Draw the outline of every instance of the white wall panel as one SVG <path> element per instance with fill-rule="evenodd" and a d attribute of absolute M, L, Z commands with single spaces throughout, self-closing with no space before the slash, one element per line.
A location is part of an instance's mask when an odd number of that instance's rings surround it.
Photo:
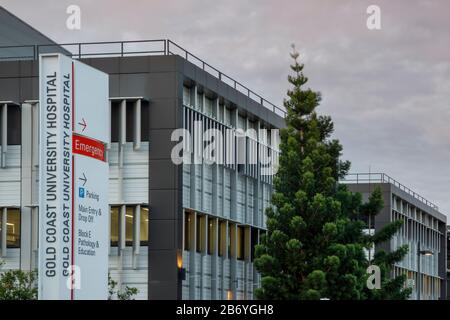
<path fill-rule="evenodd" d="M 20 167 L 21 163 L 20 158 L 21 149 L 20 146 L 8 146 L 7 155 L 6 159 L 7 159 L 5 168 L 0 168 L 0 206 L 20 206 Z"/>
<path fill-rule="evenodd" d="M 8 248 L 6 251 L 6 257 L 2 257 L 0 260 L 1 261 L 5 262 L 4 263 L 0 268 L 0 272 L 9 270 L 14 269 L 19 269 L 20 267 L 20 249 L 18 248 Z"/>
<path fill-rule="evenodd" d="M 120 189 L 118 178 L 119 176 L 119 150 L 118 143 L 112 143 L 109 152 L 108 158 L 110 179 L 109 184 L 109 202 L 115 204 L 122 202 L 119 193 L 121 188 L 123 190 L 123 203 L 148 203 L 148 188 L 149 184 L 148 163 L 149 142 L 141 142 L 141 146 L 139 150 L 133 150 L 133 142 L 129 142 L 124 146 L 123 169 L 122 167 L 123 185 Z"/>
<path fill-rule="evenodd" d="M 114 280 L 122 283 L 122 287 L 128 286 L 137 288 L 139 292 L 134 298 L 137 300 L 146 300 L 148 297 L 147 287 L 148 281 L 148 253 L 147 247 L 141 247 L 140 253 L 137 257 L 137 269 L 132 268 L 132 247 L 128 247 L 124 250 L 122 259 L 117 256 L 117 250 L 111 250 L 111 254 L 109 257 L 109 271 L 112 278 Z M 121 268 L 119 262 L 122 260 L 123 265 Z M 116 247 L 111 249 L 117 249 Z"/>

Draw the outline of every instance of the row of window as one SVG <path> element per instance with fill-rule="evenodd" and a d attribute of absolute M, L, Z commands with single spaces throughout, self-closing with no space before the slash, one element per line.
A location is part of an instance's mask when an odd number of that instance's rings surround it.
<path fill-rule="evenodd" d="M 111 142 L 119 142 L 120 134 L 121 112 L 121 101 L 111 101 Z M 134 142 L 134 122 L 135 114 L 134 101 L 126 101 L 125 123 L 126 141 L 129 142 Z M 141 112 L 140 116 L 141 130 L 141 141 L 149 141 L 149 106 L 148 102 L 141 100 Z"/>
<path fill-rule="evenodd" d="M 7 116 L 7 145 L 21 145 L 21 107 L 13 105 L 8 105 Z M 119 142 L 120 121 L 121 119 L 120 104 L 121 105 L 120 101 L 111 101 L 111 142 Z M 126 129 L 126 142 L 134 142 L 134 124 L 135 108 L 133 108 L 133 101 L 126 101 L 126 113 L 125 117 Z M 141 106 L 141 141 L 149 141 L 149 106 L 148 102 L 142 101 Z M 3 112 L 1 112 L 2 105 L 0 105 L 0 141 L 1 141 L 2 129 L 2 123 Z"/>
<path fill-rule="evenodd" d="M 149 211 L 147 207 L 142 207 L 139 213 L 140 217 L 140 229 L 139 235 L 135 234 L 134 230 L 135 208 L 134 206 L 126 206 L 125 215 L 125 246 L 132 246 L 133 244 L 134 237 L 138 237 L 141 246 L 148 246 L 149 224 Z M 120 234 L 120 206 L 112 206 L 111 209 L 111 246 L 118 246 Z"/>
<path fill-rule="evenodd" d="M 132 246 L 134 237 L 139 237 L 140 245 L 144 246 L 148 246 L 148 240 L 149 212 L 147 207 L 141 207 L 140 213 L 140 230 L 139 235 L 134 234 L 135 206 L 127 206 L 125 212 L 125 242 L 126 246 Z M 20 210 L 15 208 L 7 208 L 6 231 L 7 248 L 20 248 L 21 232 Z M 119 213 L 120 207 L 111 207 L 111 246 L 117 246 L 119 239 L 120 214 Z M 0 207 L 0 235 L 3 231 L 2 228 L 3 222 L 2 224 L 3 215 Z"/>
<path fill-rule="evenodd" d="M 217 255 L 221 257 L 225 257 L 225 253 L 229 257 L 233 257 L 239 260 L 254 259 L 254 249 L 259 240 L 258 235 L 258 229 L 249 226 L 239 225 L 222 219 L 210 218 L 206 215 L 197 214 L 190 212 L 185 212 L 184 225 L 184 249 L 188 251 L 194 250 L 199 253 L 204 252 L 210 255 Z M 259 230 L 259 237 L 265 231 Z"/>
<path fill-rule="evenodd" d="M 438 230 L 440 221 L 432 216 L 428 213 L 418 208 L 406 201 L 392 194 L 392 205 L 394 210 L 407 216 L 433 229 Z"/>
<path fill-rule="evenodd" d="M 407 217 L 395 210 L 392 210 L 391 217 L 392 221 L 398 220 L 402 220 L 404 222 L 400 229 L 397 233 L 398 236 L 402 237 L 411 241 L 419 241 L 426 247 L 438 251 L 440 250 L 441 242 L 441 234 L 437 231 L 426 226 L 418 222 Z"/>

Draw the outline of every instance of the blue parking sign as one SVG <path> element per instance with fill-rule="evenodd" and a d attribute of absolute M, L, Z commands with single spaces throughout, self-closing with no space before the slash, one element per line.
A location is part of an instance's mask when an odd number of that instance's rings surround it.
<path fill-rule="evenodd" d="M 84 198 L 85 196 L 85 189 L 81 187 L 79 189 L 79 196 L 80 198 Z"/>

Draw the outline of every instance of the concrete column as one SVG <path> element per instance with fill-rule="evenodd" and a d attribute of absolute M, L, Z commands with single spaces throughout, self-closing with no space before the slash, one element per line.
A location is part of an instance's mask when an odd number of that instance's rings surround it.
<path fill-rule="evenodd" d="M 134 117 L 133 122 L 134 128 L 133 126 L 134 133 L 133 146 L 134 150 L 139 150 L 141 145 L 141 99 L 137 99 L 134 104 Z"/>
<path fill-rule="evenodd" d="M 0 237 L 1 247 L 1 252 L 0 257 L 6 257 L 7 253 L 7 208 L 5 207 L 6 208 L 2 208 L 1 215 L 1 233 Z"/>
<path fill-rule="evenodd" d="M 31 269 L 37 269 L 38 267 L 38 240 L 39 230 L 38 232 L 39 227 L 38 222 L 39 208 L 35 205 L 32 209 L 31 216 L 32 220 L 31 225 L 31 250 L 32 254 L 31 265 Z"/>
<path fill-rule="evenodd" d="M 111 205 L 108 205 L 108 238 L 109 239 L 108 244 L 108 255 L 111 255 L 111 234 L 112 216 Z"/>
<path fill-rule="evenodd" d="M 231 227 L 231 247 L 230 268 L 230 276 L 231 274 L 230 281 L 230 290 L 232 291 L 233 295 L 233 300 L 235 300 L 237 295 L 237 224 L 232 224 Z"/>
<path fill-rule="evenodd" d="M 229 239 L 229 223 L 227 220 L 224 224 L 224 234 L 225 240 L 223 244 L 224 245 L 223 256 L 223 261 L 227 261 L 228 258 L 231 262 L 231 258 L 228 253 L 228 247 L 231 239 Z M 227 290 L 231 289 L 231 283 L 226 283 L 225 281 L 224 266 L 222 263 L 222 299 L 226 299 L 227 298 L 226 294 Z M 231 263 L 230 264 L 230 269 L 231 267 Z"/>
<path fill-rule="evenodd" d="M 219 190 L 218 182 L 218 174 L 219 166 L 216 161 L 216 163 L 212 164 L 212 213 L 216 215 L 219 215 L 218 208 L 218 204 L 219 198 L 218 194 Z M 213 129 L 217 129 L 217 123 L 213 123 L 214 127 Z M 218 150 L 217 147 L 217 143 L 216 145 L 216 157 L 217 155 Z"/>
<path fill-rule="evenodd" d="M 121 205 L 119 211 L 119 243 L 118 247 L 120 256 L 122 254 L 122 250 L 124 250 L 126 246 L 126 205 Z"/>
<path fill-rule="evenodd" d="M 123 269 L 123 259 L 124 251 L 126 247 L 126 208 L 125 204 L 120 206 L 119 215 L 119 231 L 118 252 L 118 275 L 119 273 L 118 282 L 118 287 L 119 291 L 122 287 Z"/>
<path fill-rule="evenodd" d="M 107 124 L 109 135 L 109 139 L 107 144 L 106 145 L 107 150 L 109 150 L 111 146 L 111 136 L 112 132 L 111 127 L 111 123 L 112 105 L 112 100 L 109 100 L 109 111 L 107 116 L 108 120 L 108 124 Z"/>
<path fill-rule="evenodd" d="M 2 106 L 1 110 L 2 116 L 2 122 L 0 125 L 1 131 L 2 129 L 1 142 L 0 163 L 0 167 L 5 168 L 6 166 L 6 162 L 7 142 L 7 114 L 8 116 L 7 109 L 8 105 L 6 103 Z"/>
<path fill-rule="evenodd" d="M 251 242 L 252 236 L 251 232 L 252 232 L 250 227 L 246 227 L 245 229 L 245 233 L 244 237 L 245 245 L 244 243 L 245 250 L 244 255 L 245 253 L 244 274 L 244 298 L 245 300 L 249 299 L 248 294 L 249 287 L 248 289 L 248 287 L 250 274 L 251 254 Z"/>
<path fill-rule="evenodd" d="M 201 267 L 200 278 L 200 299 L 203 300 L 205 299 L 205 294 L 204 294 L 206 282 L 205 279 L 205 270 L 204 265 L 208 255 L 208 231 L 209 233 L 208 217 L 209 216 L 205 215 L 200 219 L 201 223 L 201 227 L 203 227 L 203 237 L 200 238 L 203 240 L 203 245 L 201 248 L 201 264 L 200 269 Z"/>
<path fill-rule="evenodd" d="M 120 108 L 120 117 L 119 136 L 119 141 L 120 145 L 125 145 L 126 143 L 126 99 L 124 99 L 121 101 Z"/>
<path fill-rule="evenodd" d="M 134 209 L 133 218 L 133 269 L 137 269 L 137 258 L 140 253 L 140 237 L 141 211 L 141 207 L 140 205 L 136 205 Z"/>
<path fill-rule="evenodd" d="M 197 243 L 196 244 L 197 236 L 196 238 L 197 228 L 197 213 L 195 212 L 190 214 L 190 220 L 191 218 L 190 225 L 191 231 L 190 236 L 190 240 L 191 246 L 190 250 L 189 273 L 189 299 L 196 299 L 195 290 L 195 285 L 196 273 L 197 271 L 195 267 L 195 259 Z"/>
<path fill-rule="evenodd" d="M 32 172 L 32 148 L 33 138 L 32 115 L 33 108 L 31 104 L 27 103 L 23 103 L 21 110 L 21 169 L 21 203 L 20 208 L 21 230 L 22 230 L 20 240 L 21 249 L 20 252 L 20 268 L 23 270 L 32 270 L 32 252 L 31 247 L 32 225 L 32 191 L 33 187 Z"/>
<path fill-rule="evenodd" d="M 238 171 L 238 167 L 237 160 L 239 155 L 237 146 L 238 146 L 237 140 L 233 137 L 234 143 L 235 152 L 234 161 L 234 170 L 232 170 L 231 175 L 231 211 L 230 218 L 235 220 L 237 216 L 237 193 Z M 238 110 L 236 107 L 235 109 L 231 111 L 231 118 L 232 116 L 231 122 L 234 127 L 235 131 L 237 129 L 238 125 Z"/>
<path fill-rule="evenodd" d="M 216 300 L 219 299 L 218 294 L 218 263 L 219 241 L 218 233 L 219 223 L 219 219 L 217 218 L 212 218 L 211 221 L 214 225 L 213 229 L 214 245 L 213 251 L 211 254 L 211 262 L 212 266 L 211 267 L 212 271 L 211 286 L 211 293 L 212 291 L 211 298 L 212 300 Z"/>
<path fill-rule="evenodd" d="M 124 155 L 124 148 L 126 144 L 126 100 L 122 100 L 120 107 L 120 119 L 119 132 L 118 155 L 118 197 L 119 203 L 123 203 L 124 199 L 123 190 L 123 177 Z"/>
<path fill-rule="evenodd" d="M 198 138 L 195 134 L 196 130 L 195 131 L 195 126 L 196 116 L 194 112 L 192 112 L 192 119 L 191 117 L 192 125 L 192 130 L 191 134 L 193 137 L 193 145 L 191 167 L 190 174 L 191 172 L 190 181 L 190 204 L 191 208 L 196 209 L 198 204 L 196 202 L 196 173 L 199 169 L 197 163 L 198 156 L 196 153 L 195 147 L 198 140 Z M 192 92 L 193 98 L 194 108 L 197 108 L 198 103 L 197 100 L 197 86 L 194 86 Z"/>
<path fill-rule="evenodd" d="M 262 216 L 261 218 L 260 212 L 261 206 L 260 208 L 260 203 L 259 199 L 261 194 L 261 170 L 259 162 L 258 164 L 260 157 L 260 144 L 261 140 L 260 127 L 260 122 L 258 119 L 257 123 L 257 127 L 256 132 L 257 136 L 256 138 L 257 142 L 256 149 L 257 147 L 256 153 L 258 156 L 257 155 L 256 173 L 256 180 L 254 183 L 254 206 L 253 219 L 252 224 L 256 226 L 261 226 Z M 262 214 L 264 214 L 264 211 L 262 211 Z"/>
<path fill-rule="evenodd" d="M 180 279 L 176 261 L 182 245 L 182 215 L 183 211 L 182 200 L 182 182 L 183 174 L 182 167 L 173 163 L 171 157 L 171 150 L 177 143 L 167 139 L 175 129 L 182 128 L 183 110 L 182 106 L 183 92 L 183 78 L 178 76 L 176 57 L 167 57 L 167 60 L 172 62 L 173 70 L 161 73 L 156 72 L 149 80 L 149 85 L 154 86 L 158 83 L 172 83 L 170 93 L 155 92 L 151 93 L 152 99 L 149 108 L 149 119 L 161 119 L 154 122 L 149 130 L 149 138 L 151 142 L 151 147 L 149 151 L 149 197 L 151 203 L 149 219 L 148 272 L 148 298 L 152 300 L 159 299 L 181 299 L 182 289 L 182 283 Z M 161 112 L 174 115 L 169 117 L 161 117 Z"/>

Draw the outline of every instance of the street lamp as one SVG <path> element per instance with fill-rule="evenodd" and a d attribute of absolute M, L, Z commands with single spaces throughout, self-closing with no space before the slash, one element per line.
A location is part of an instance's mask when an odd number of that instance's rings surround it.
<path fill-rule="evenodd" d="M 180 281 L 186 280 L 186 270 L 187 269 L 183 268 L 183 259 L 182 250 L 178 249 L 177 252 L 177 261 L 178 277 Z"/>
<path fill-rule="evenodd" d="M 434 252 L 430 250 L 426 249 L 427 250 L 421 250 L 420 241 L 419 239 L 418 244 L 418 251 L 417 249 L 418 263 L 418 293 L 417 295 L 418 299 L 416 300 L 420 300 L 420 298 L 422 287 L 422 278 L 420 272 L 421 274 L 421 262 L 420 257 L 423 256 L 433 256 L 434 254 Z"/>

